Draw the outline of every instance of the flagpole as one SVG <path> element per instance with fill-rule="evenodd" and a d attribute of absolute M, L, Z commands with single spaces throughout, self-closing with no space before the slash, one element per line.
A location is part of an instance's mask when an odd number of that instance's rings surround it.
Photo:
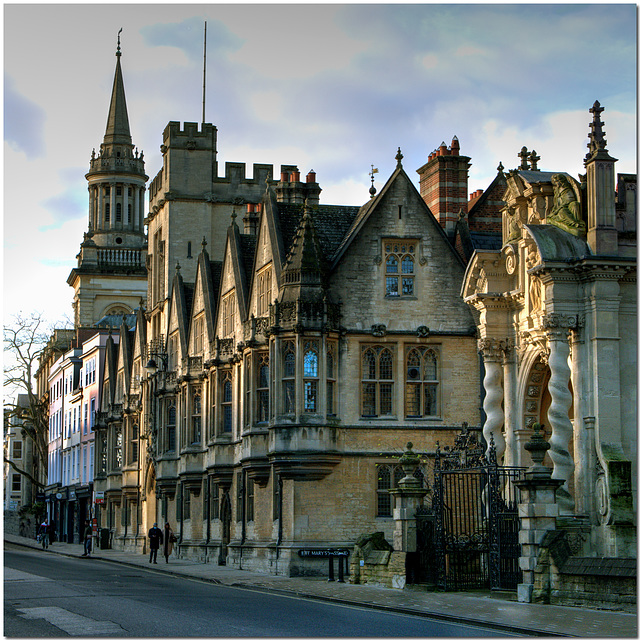
<path fill-rule="evenodd" d="M 205 120 L 205 108 L 206 86 L 206 42 L 207 24 L 205 20 L 204 27 L 204 39 L 203 62 L 203 86 L 202 109 L 202 123 L 204 126 Z"/>

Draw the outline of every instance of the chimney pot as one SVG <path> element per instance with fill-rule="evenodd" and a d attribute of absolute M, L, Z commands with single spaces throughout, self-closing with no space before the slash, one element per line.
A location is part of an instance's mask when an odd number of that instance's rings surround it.
<path fill-rule="evenodd" d="M 315 183 L 316 181 L 316 173 L 312 170 L 307 174 L 306 178 L 306 182 L 309 183 Z"/>
<path fill-rule="evenodd" d="M 296 183 L 300 182 L 300 172 L 297 170 L 296 170 L 292 172 L 291 177 L 291 182 L 296 182 Z"/>
<path fill-rule="evenodd" d="M 289 180 L 289 176 L 288 172 L 283 171 L 282 173 L 281 171 L 281 182 L 288 182 Z"/>

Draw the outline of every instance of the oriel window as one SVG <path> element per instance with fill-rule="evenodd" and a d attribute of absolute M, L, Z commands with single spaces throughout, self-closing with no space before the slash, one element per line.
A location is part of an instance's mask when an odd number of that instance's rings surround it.
<path fill-rule="evenodd" d="M 201 390 L 199 388 L 192 390 L 192 434 L 192 444 L 198 444 L 201 442 L 202 428 L 202 413 Z"/>
<path fill-rule="evenodd" d="M 227 371 L 222 374 L 222 381 L 221 385 L 222 397 L 221 407 L 222 411 L 222 429 L 223 433 L 232 433 L 232 400 L 233 396 L 232 385 L 232 376 L 231 372 Z"/>
<path fill-rule="evenodd" d="M 317 404 L 318 400 L 317 396 L 318 386 L 318 343 L 315 341 L 305 341 L 304 345 L 303 368 L 304 407 L 306 413 L 317 412 Z"/>
<path fill-rule="evenodd" d="M 283 342 L 282 349 L 283 375 L 282 374 L 283 396 L 283 413 L 288 414 L 295 414 L 295 361 L 296 357 L 295 350 L 295 343 L 291 340 L 287 340 Z"/>
<path fill-rule="evenodd" d="M 267 422 L 269 419 L 269 357 L 268 353 L 259 353 L 257 359 L 258 363 L 257 378 L 257 422 Z"/>

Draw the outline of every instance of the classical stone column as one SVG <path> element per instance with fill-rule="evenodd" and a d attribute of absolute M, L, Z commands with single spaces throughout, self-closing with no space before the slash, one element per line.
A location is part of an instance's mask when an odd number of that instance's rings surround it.
<path fill-rule="evenodd" d="M 563 485 L 558 491 L 558 501 L 561 511 L 566 514 L 574 514 L 574 500 L 568 489 L 568 482 L 574 472 L 574 462 L 569 452 L 569 445 L 573 435 L 573 427 L 568 415 L 572 400 L 569 384 L 571 372 L 568 362 L 569 353 L 568 330 L 576 326 L 576 317 L 559 314 L 549 314 L 543 318 L 543 327 L 546 331 L 549 348 L 549 366 L 551 374 L 548 387 L 552 402 L 546 414 L 553 433 L 549 439 L 550 447 L 549 454 L 554 466 L 551 478 L 563 480 Z"/>
<path fill-rule="evenodd" d="M 505 439 L 503 434 L 504 416 L 502 405 L 504 395 L 502 386 L 503 368 L 502 364 L 506 341 L 493 338 L 483 338 L 478 341 L 478 349 L 482 354 L 485 367 L 485 374 L 483 382 L 485 393 L 483 406 L 486 416 L 486 420 L 483 429 L 483 436 L 488 444 L 492 438 L 495 446 L 497 460 L 500 465 L 505 449 Z"/>

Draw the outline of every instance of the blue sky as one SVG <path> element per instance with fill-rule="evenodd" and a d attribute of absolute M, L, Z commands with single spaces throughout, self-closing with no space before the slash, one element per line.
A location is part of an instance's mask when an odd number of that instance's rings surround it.
<path fill-rule="evenodd" d="M 636 172 L 636 63 L 637 13 L 635 4 L 547 5 L 330 4 L 114 5 L 76 4 L 4 5 L 4 317 L 39 309 L 54 323 L 71 316 L 72 289 L 65 283 L 87 226 L 88 195 L 85 177 L 92 149 L 99 147 L 104 133 L 114 70 L 117 33 L 121 27 L 122 66 L 133 142 L 145 155 L 147 173 L 152 179 L 161 167 L 162 132 L 169 121 L 201 121 L 203 25 L 207 20 L 207 73 L 206 120 L 217 126 L 221 173 L 226 161 L 256 163 L 298 165 L 302 174 L 315 169 L 323 203 L 360 205 L 368 199 L 370 165 L 378 167 L 378 189 L 395 168 L 397 147 L 402 147 L 404 169 L 418 184 L 416 171 L 438 145 L 458 136 L 463 154 L 472 157 L 468 191 L 488 186 L 500 161 L 508 170 L 518 165 L 517 153 L 523 145 L 538 152 L 540 169 L 582 173 L 591 116 L 587 111 L 597 98 L 604 107 L 605 132 L 618 172 Z"/>

